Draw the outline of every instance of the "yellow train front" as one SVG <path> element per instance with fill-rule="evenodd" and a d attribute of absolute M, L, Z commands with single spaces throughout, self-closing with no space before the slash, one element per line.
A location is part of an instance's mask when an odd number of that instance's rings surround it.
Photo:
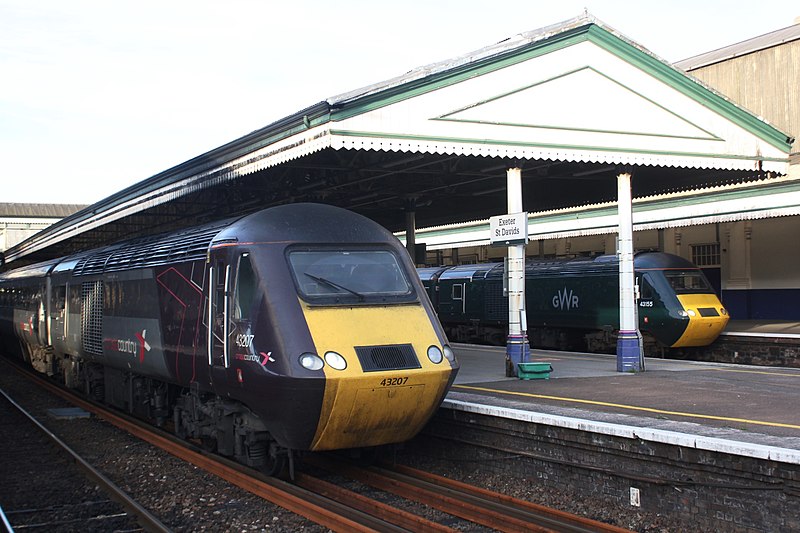
<path fill-rule="evenodd" d="M 242 402 L 262 421 L 272 441 L 287 449 L 315 451 L 380 445 L 405 441 L 420 431 L 439 406 L 457 373 L 457 362 L 405 249 L 390 232 L 362 216 L 326 205 L 298 204 L 265 210 L 242 219 L 216 236 L 210 247 L 209 263 L 219 265 L 212 277 L 229 309 L 217 309 L 229 318 L 219 329 L 218 342 L 228 338 L 229 349 L 218 349 L 224 358 L 216 377 L 210 375 L 215 394 Z"/>
<path fill-rule="evenodd" d="M 729 315 L 701 270 L 689 261 L 674 255 L 662 253 L 643 253 L 635 257 L 635 268 L 640 288 L 639 311 L 640 328 L 650 334 L 665 346 L 672 348 L 683 348 L 705 346 L 709 345 L 719 336 L 729 321 Z"/>

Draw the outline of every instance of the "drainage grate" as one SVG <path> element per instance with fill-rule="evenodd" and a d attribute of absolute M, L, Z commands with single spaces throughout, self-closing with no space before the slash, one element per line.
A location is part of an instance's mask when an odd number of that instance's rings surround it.
<path fill-rule="evenodd" d="M 412 345 L 408 344 L 394 345 L 354 347 L 364 372 L 421 368 L 420 364 Z"/>

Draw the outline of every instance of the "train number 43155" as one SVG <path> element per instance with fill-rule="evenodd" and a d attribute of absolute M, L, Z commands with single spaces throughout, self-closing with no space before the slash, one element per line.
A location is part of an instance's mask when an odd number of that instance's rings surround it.
<path fill-rule="evenodd" d="M 406 384 L 408 380 L 408 377 L 398 377 L 394 378 L 386 378 L 380 381 L 380 385 L 385 387 L 390 386 L 397 386 Z"/>

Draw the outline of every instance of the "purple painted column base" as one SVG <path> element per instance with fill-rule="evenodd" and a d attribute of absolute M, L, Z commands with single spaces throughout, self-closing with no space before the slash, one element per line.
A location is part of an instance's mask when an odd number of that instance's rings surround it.
<path fill-rule="evenodd" d="M 520 335 L 510 335 L 507 337 L 506 358 L 506 377 L 518 377 L 518 373 L 517 364 L 521 362 L 530 362 L 530 347 L 526 334 Z"/>
<path fill-rule="evenodd" d="M 617 347 L 617 372 L 639 372 L 643 370 L 641 367 L 641 345 L 639 335 L 634 331 L 620 331 L 618 336 Z"/>

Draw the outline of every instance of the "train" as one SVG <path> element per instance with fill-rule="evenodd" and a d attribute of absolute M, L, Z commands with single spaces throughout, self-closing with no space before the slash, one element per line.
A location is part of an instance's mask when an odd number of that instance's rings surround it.
<path fill-rule="evenodd" d="M 608 353 L 615 352 L 619 325 L 619 261 L 617 255 L 601 255 L 596 257 L 559 260 L 527 260 L 525 267 L 525 301 L 529 343 L 533 347 Z M 639 252 L 634 257 L 639 327 L 643 337 L 645 354 L 663 356 L 671 350 L 706 346 L 716 339 L 729 321 L 728 313 L 701 270 L 688 260 L 675 255 L 659 252 Z M 419 268 L 418 273 L 451 341 L 505 345 L 508 325 L 508 299 L 504 290 L 504 266 L 501 262 L 456 266 Z"/>
<path fill-rule="evenodd" d="M 404 247 L 389 231 L 363 216 L 333 206 L 309 203 L 277 206 L 246 215 L 161 234 L 129 240 L 0 273 L 0 349 L 90 397 L 172 429 L 182 438 L 192 439 L 207 448 L 273 475 L 293 465 L 296 452 L 378 447 L 411 439 L 435 412 L 455 378 L 459 364 Z"/>

